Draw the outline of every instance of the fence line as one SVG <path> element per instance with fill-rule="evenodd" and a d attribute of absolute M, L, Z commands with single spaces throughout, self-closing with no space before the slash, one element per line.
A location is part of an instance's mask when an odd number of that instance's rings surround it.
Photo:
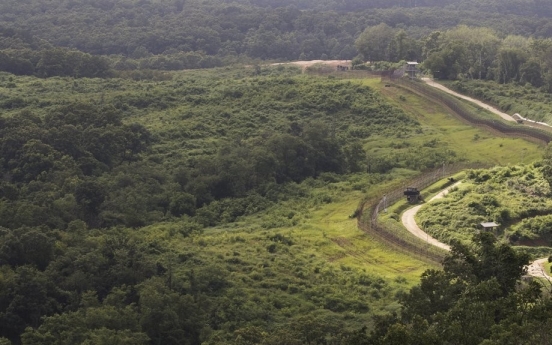
<path fill-rule="evenodd" d="M 381 211 L 386 209 L 387 205 L 392 205 L 403 197 L 403 193 L 406 187 L 413 187 L 419 190 L 426 188 L 439 180 L 463 170 L 468 169 L 489 167 L 481 163 L 456 163 L 433 170 L 422 174 L 422 175 L 403 183 L 398 187 L 374 200 L 365 201 L 360 203 L 357 215 L 357 222 L 359 229 L 398 249 L 411 255 L 417 256 L 418 258 L 440 263 L 444 258 L 446 252 L 438 248 L 433 246 L 409 233 L 407 230 L 400 226 L 395 226 L 380 222 L 378 218 Z"/>
<path fill-rule="evenodd" d="M 473 168 L 485 168 L 490 166 L 479 163 L 461 163 L 447 166 L 427 172 L 416 178 L 404 183 L 399 187 L 376 199 L 361 202 L 357 210 L 357 222 L 359 229 L 392 246 L 399 250 L 429 261 L 441 263 L 445 256 L 446 252 L 425 242 L 411 234 L 401 226 L 381 223 L 378 218 L 381 210 L 394 203 L 401 198 L 406 187 L 414 187 L 420 190 L 425 188 L 446 176 L 454 174 L 462 170 Z M 349 71 L 309 70 L 310 74 L 352 78 L 381 77 L 382 81 L 389 82 L 426 97 L 450 109 L 454 115 L 467 122 L 478 127 L 487 129 L 515 137 L 525 138 L 542 144 L 546 144 L 552 141 L 552 133 L 541 129 L 486 118 L 466 109 L 464 105 L 452 96 L 421 83 L 400 78 L 391 71 L 376 72 L 372 71 L 361 71 L 355 70 Z"/>
<path fill-rule="evenodd" d="M 387 76 L 382 76 L 382 80 L 395 84 L 431 99 L 447 107 L 458 117 L 478 127 L 482 127 L 502 133 L 511 136 L 523 138 L 546 144 L 552 141 L 552 133 L 544 130 L 515 123 L 510 124 L 503 121 L 486 118 L 467 110 L 463 104 L 452 96 L 419 82 L 407 80 L 403 78 L 398 79 Z"/>
<path fill-rule="evenodd" d="M 332 76 L 340 78 L 349 79 L 375 78 L 383 78 L 387 77 L 392 74 L 388 71 L 381 71 L 359 70 L 353 70 L 339 71 L 332 69 L 328 68 L 324 69 L 311 69 L 307 68 L 305 72 L 311 75 L 326 76 Z"/>

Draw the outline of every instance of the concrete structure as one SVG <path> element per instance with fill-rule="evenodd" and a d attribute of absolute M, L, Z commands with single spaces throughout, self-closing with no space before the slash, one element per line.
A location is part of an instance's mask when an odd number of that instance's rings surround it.
<path fill-rule="evenodd" d="M 416 188 L 412 187 L 408 187 L 404 192 L 403 194 L 407 197 L 407 200 L 411 203 L 415 203 L 422 199 L 421 198 L 420 191 Z"/>
<path fill-rule="evenodd" d="M 407 62 L 406 68 L 405 71 L 408 76 L 412 79 L 417 77 L 418 70 L 417 68 L 418 62 L 410 61 L 412 62 Z"/>
<path fill-rule="evenodd" d="M 494 232 L 494 231 L 499 225 L 494 222 L 484 222 L 480 224 L 482 228 L 482 230 L 487 231 L 489 231 Z"/>

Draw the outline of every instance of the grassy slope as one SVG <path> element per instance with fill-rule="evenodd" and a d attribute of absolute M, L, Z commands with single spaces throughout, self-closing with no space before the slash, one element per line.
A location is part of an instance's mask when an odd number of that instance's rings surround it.
<path fill-rule="evenodd" d="M 552 123 L 552 109 L 551 105 L 552 95 L 529 85 L 504 84 L 500 84 L 493 81 L 477 80 L 451 81 L 441 80 L 439 82 L 459 92 L 492 104 L 505 112 L 510 114 L 519 113 L 524 117 L 532 120 L 545 122 L 549 124 Z"/>
<path fill-rule="evenodd" d="M 521 139 L 499 138 L 487 132 L 463 125 L 458 126 L 458 121 L 449 117 L 443 117 L 443 110 L 439 111 L 435 106 L 425 102 L 414 96 L 410 97 L 403 90 L 395 88 L 383 88 L 380 84 L 380 89 L 384 95 L 391 95 L 396 100 L 395 104 L 400 106 L 404 110 L 415 117 L 422 125 L 437 126 L 441 125 L 439 131 L 435 131 L 430 135 L 456 148 L 462 148 L 461 152 L 468 161 L 481 161 L 492 164 L 503 165 L 513 165 L 521 163 L 528 164 L 541 159 L 543 148 Z M 547 247 L 520 247 L 520 250 L 526 251 L 535 258 L 547 255 Z M 501 195 L 499 199 L 508 203 L 518 204 L 510 195 Z M 406 207 L 400 202 L 397 206 L 399 215 Z M 458 189 L 465 189 L 467 185 L 462 185 Z M 429 232 L 438 238 L 438 233 Z M 422 217 L 418 217 L 418 224 L 422 221 Z M 457 212 L 462 213 L 462 206 Z M 400 100 L 401 95 L 407 99 Z"/>
<path fill-rule="evenodd" d="M 542 156 L 543 148 L 525 140 L 502 137 L 498 137 L 494 134 L 469 126 L 453 117 L 443 108 L 402 89 L 394 87 L 386 87 L 376 79 L 364 81 L 364 83 L 376 89 L 392 103 L 401 108 L 416 119 L 422 124 L 423 134 L 418 137 L 411 138 L 404 140 L 412 145 L 436 140 L 438 144 L 448 148 L 464 160 L 473 162 L 478 161 L 490 164 L 505 165 L 515 164 L 521 162 L 532 162 L 538 160 Z M 408 206 L 405 202 L 401 201 L 395 205 L 389 208 L 389 212 L 381 217 L 383 221 L 390 222 L 401 228 L 400 215 Z M 438 182 L 426 190 L 426 198 L 433 194 L 443 182 Z M 382 137 L 372 143 L 379 146 L 390 145 Z"/>
<path fill-rule="evenodd" d="M 285 201 L 259 214 L 242 218 L 238 222 L 210 229 L 188 238 L 182 237 L 171 223 L 161 223 L 144 228 L 139 231 L 148 241 L 173 249 L 177 257 L 187 257 L 188 253 L 203 265 L 214 264 L 225 267 L 228 273 L 227 279 L 237 288 L 247 292 L 250 297 L 263 295 L 267 304 L 273 306 L 276 301 L 285 301 L 278 314 L 283 319 L 294 314 L 295 308 L 322 308 L 331 292 L 321 290 L 325 286 L 334 293 L 341 291 L 340 301 L 347 304 L 351 298 L 369 304 L 372 312 L 397 309 L 395 293 L 417 283 L 421 272 L 432 266 L 396 252 L 374 241 L 357 229 L 355 220 L 349 218 L 362 198 L 378 195 L 383 190 L 397 184 L 397 180 L 411 177 L 413 172 L 396 168 L 392 173 L 375 182 L 365 175 L 351 175 L 339 182 L 317 185 L 310 180 L 302 183 L 310 192 L 302 198 Z M 467 160 L 487 160 L 499 164 L 516 163 L 523 154 L 526 161 L 540 158 L 540 147 L 519 139 L 497 138 L 490 134 L 463 124 L 435 105 L 397 88 L 385 88 L 375 79 L 362 82 L 378 90 L 386 99 L 417 119 L 424 127 L 419 136 L 404 137 L 405 141 L 414 147 L 433 140 Z M 109 101 L 124 93 L 130 83 L 115 81 L 85 80 L 73 82 L 69 79 L 53 78 L 46 81 L 23 77 L 16 80 L 18 89 L 3 88 L 2 93 L 7 98 L 19 97 L 31 99 L 38 107 L 42 98 L 63 97 L 71 93 L 71 98 L 101 100 Z M 162 126 L 171 125 L 174 110 L 165 111 L 149 109 L 142 111 L 136 110 L 129 115 L 134 120 L 145 124 L 154 132 Z M 372 136 L 363 145 L 368 153 L 401 151 L 393 146 L 398 139 L 381 136 Z M 296 226 L 265 230 L 262 224 L 272 217 L 291 214 L 298 219 Z M 187 266 L 193 264 L 183 259 L 175 267 L 175 281 L 186 281 L 185 274 Z M 368 323 L 369 314 L 362 313 L 350 318 L 353 326 Z M 163 88 L 163 82 L 145 82 L 139 86 L 146 95 L 149 83 L 154 88 Z M 272 240 L 276 234 L 293 240 L 292 247 Z M 34 88 L 39 96 L 25 95 L 25 88 Z M 367 286 L 358 283 L 365 274 L 370 282 Z M 9 83 L 9 76 L 3 75 L 3 83 Z M 156 121 L 160 116 L 168 116 L 166 120 Z M 192 72 L 201 78 L 202 72 Z M 268 249 L 274 244 L 274 252 Z M 107 87 L 112 83 L 113 89 Z"/>
<path fill-rule="evenodd" d="M 390 279 L 405 277 L 412 284 L 417 281 L 419 274 L 428 266 L 424 263 L 404 257 L 395 257 L 395 254 L 357 231 L 355 220 L 349 218 L 365 194 L 359 190 L 358 184 L 368 184 L 363 177 L 354 177 L 349 179 L 348 186 L 344 187 L 331 186 L 323 189 L 343 188 L 337 197 L 339 201 L 312 207 L 302 205 L 305 220 L 301 224 L 301 229 L 282 229 L 281 231 L 290 231 L 300 233 L 298 238 L 307 243 L 317 243 L 321 248 L 309 249 L 314 255 L 322 255 L 336 265 L 345 264 L 363 268 Z M 178 83 L 181 78 L 194 78 L 199 79 L 206 77 L 223 82 L 230 75 L 237 77 L 250 75 L 242 69 L 223 68 L 223 77 L 211 71 L 184 71 L 181 77 L 178 73 L 173 74 L 173 81 L 146 81 L 136 82 L 117 79 L 112 80 L 59 78 L 39 79 L 32 77 L 14 77 L 6 73 L 0 74 L 0 84 L 1 98 L 5 100 L 23 99 L 26 105 L 35 111 L 45 110 L 65 100 L 74 100 L 113 103 L 120 97 L 126 97 L 132 92 L 147 96 Z M 175 106 L 167 110 L 150 107 L 145 109 L 133 108 L 126 114 L 127 121 L 135 121 L 143 124 L 154 133 L 162 132 L 178 124 L 181 109 Z M 248 234 L 253 229 L 260 227 L 264 218 L 270 217 L 270 212 L 282 212 L 277 208 L 273 208 L 266 214 L 257 215 L 228 226 L 205 231 L 206 236 L 231 229 L 235 234 Z M 4 115 L 17 114 L 23 107 L 4 108 Z M 373 185 L 362 190 L 376 194 L 381 185 Z M 199 150 L 203 151 L 208 144 L 202 142 Z M 187 145 L 192 145 L 193 139 L 187 141 Z M 305 204 L 312 204 L 312 200 L 306 200 Z M 404 172 L 409 177 L 413 172 Z M 232 244 L 226 249 L 231 250 Z M 352 188 L 352 183 L 358 186 Z M 292 205 L 286 208 L 296 207 Z"/>
<path fill-rule="evenodd" d="M 378 80 L 374 79 L 366 82 L 366 84 L 377 89 L 392 103 L 398 106 L 421 123 L 424 130 L 423 135 L 410 140 L 414 143 L 425 142 L 436 139 L 440 145 L 446 146 L 457 153 L 459 157 L 469 161 L 478 161 L 501 165 L 513 164 L 522 162 L 533 162 L 541 157 L 543 151 L 539 146 L 521 139 L 516 139 L 498 136 L 492 133 L 467 125 L 453 117 L 443 108 L 402 89 L 394 87 L 384 87 Z"/>
<path fill-rule="evenodd" d="M 331 266 L 345 265 L 359 268 L 392 280 L 400 280 L 405 277 L 409 284 L 418 280 L 420 272 L 429 267 L 427 263 L 405 257 L 374 241 L 357 230 L 355 221 L 348 218 L 360 200 L 365 194 L 359 191 L 346 190 L 329 204 L 307 208 L 308 217 L 299 227 L 276 230 L 285 234 L 291 234 L 300 243 L 306 246 L 306 251 L 324 260 Z M 466 125 L 452 117 L 436 105 L 398 88 L 384 88 L 378 79 L 364 80 L 363 83 L 379 90 L 386 99 L 398 106 L 421 122 L 425 132 L 418 137 L 405 139 L 414 145 L 434 139 L 444 146 L 451 147 L 460 157 L 473 161 L 489 161 L 496 164 L 505 164 L 516 163 L 523 155 L 524 161 L 532 161 L 541 157 L 541 148 L 534 144 L 520 139 L 501 138 L 489 133 Z M 244 220 L 242 224 L 234 224 L 206 231 L 205 236 L 213 235 L 223 231 L 232 230 L 232 234 L 248 236 L 255 232 L 255 218 L 262 217 L 258 215 Z M 387 148 L 397 139 L 388 139 L 381 137 L 373 137 L 364 145 L 368 151 Z M 384 189 L 384 185 L 369 189 L 368 194 L 378 194 L 378 190 Z M 249 230 L 244 231 L 241 227 L 245 222 Z M 407 99 L 402 102 L 400 95 Z M 480 138 L 473 140 L 476 135 Z M 233 246 L 229 245 L 228 250 Z"/>
<path fill-rule="evenodd" d="M 552 203 L 548 197 L 550 190 L 548 185 L 542 176 L 541 169 L 530 165 L 523 166 L 512 166 L 487 170 L 476 171 L 468 173 L 465 182 L 445 199 L 422 208 L 417 217 L 419 224 L 423 224 L 430 234 L 446 242 L 453 238 L 468 241 L 475 230 L 479 228 L 478 223 L 485 221 L 494 221 L 501 225 L 497 233 L 499 237 L 515 245 L 528 247 L 520 247 L 538 257 L 551 251 L 543 247 L 549 245 L 548 216 L 552 211 Z"/>

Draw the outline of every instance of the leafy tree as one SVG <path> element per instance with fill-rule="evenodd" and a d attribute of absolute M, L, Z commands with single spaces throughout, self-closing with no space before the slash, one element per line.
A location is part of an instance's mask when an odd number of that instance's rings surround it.
<path fill-rule="evenodd" d="M 27 326 L 38 327 L 42 316 L 49 315 L 59 311 L 58 306 L 55 285 L 48 278 L 45 274 L 29 266 L 21 266 L 16 269 L 15 273 L 7 283 L 7 292 L 2 295 L 0 314 L 0 334 L 5 337 L 13 341 L 17 341 L 20 335 Z"/>
<path fill-rule="evenodd" d="M 481 79 L 486 78 L 487 73 L 491 66 L 499 48 L 500 41 L 493 30 L 486 28 L 474 28 L 462 25 L 444 33 L 442 40 L 445 45 L 455 42 L 464 45 L 466 57 L 465 66 L 461 66 L 461 71 L 473 78 Z"/>
<path fill-rule="evenodd" d="M 366 153 L 361 144 L 357 140 L 350 145 L 344 149 L 344 152 L 349 172 L 360 172 L 365 170 L 366 157 Z"/>
<path fill-rule="evenodd" d="M 152 279 L 143 283 L 139 288 L 141 315 L 140 324 L 146 331 L 150 339 L 155 343 L 172 344 L 200 344 L 199 338 L 202 327 L 202 316 L 193 299 L 190 295 L 181 295 L 168 289 L 160 279 Z"/>
<path fill-rule="evenodd" d="M 512 324 L 512 319 L 517 317 L 520 309 L 529 308 L 529 304 L 534 303 L 535 309 L 540 309 L 541 303 L 549 303 L 540 299 L 540 284 L 531 282 L 524 290 L 518 291 L 520 278 L 525 272 L 525 266 L 528 262 L 528 255 L 519 254 L 506 244 L 497 244 L 493 234 L 483 233 L 474 236 L 475 250 L 470 250 L 467 246 L 454 243 L 451 254 L 443 261 L 443 271 L 429 270 L 424 273 L 420 285 L 412 288 L 410 292 L 402 298 L 403 309 L 401 320 L 397 322 L 391 318 L 386 318 L 387 322 L 380 323 L 371 335 L 372 342 L 379 344 L 397 344 L 400 340 L 408 343 L 435 344 L 446 342 L 466 344 L 478 344 L 493 337 L 494 332 L 504 324 Z"/>
<path fill-rule="evenodd" d="M 357 49 L 364 57 L 368 61 L 378 61 L 389 60 L 389 48 L 392 41 L 395 36 L 394 30 L 391 27 L 384 23 L 380 23 L 379 25 L 366 28 L 354 43 Z"/>
<path fill-rule="evenodd" d="M 84 214 L 85 218 L 89 224 L 95 224 L 96 220 L 100 210 L 100 207 L 105 200 L 106 194 L 102 185 L 97 182 L 93 180 L 88 180 L 80 183 L 76 186 L 74 194 L 75 195 L 75 199 Z"/>
<path fill-rule="evenodd" d="M 447 45 L 437 52 L 432 53 L 424 62 L 424 66 L 432 71 L 437 78 L 449 79 L 456 80 L 466 65 L 466 46 L 458 42 L 454 42 Z"/>
<path fill-rule="evenodd" d="M 196 205 L 196 201 L 193 195 L 186 193 L 180 193 L 175 195 L 170 202 L 169 208 L 172 215 L 179 217 L 185 214 L 192 216 L 195 214 Z"/>
<path fill-rule="evenodd" d="M 503 49 L 499 51 L 497 58 L 497 65 L 495 74 L 495 78 L 497 82 L 502 83 L 507 83 L 513 81 L 520 81 L 522 73 L 521 70 L 523 65 L 527 60 L 526 53 L 520 50 L 512 49 Z"/>

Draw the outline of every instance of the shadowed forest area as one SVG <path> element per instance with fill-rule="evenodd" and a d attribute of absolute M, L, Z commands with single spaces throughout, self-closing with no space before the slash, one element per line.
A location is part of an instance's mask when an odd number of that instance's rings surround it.
<path fill-rule="evenodd" d="M 355 69 L 399 69 L 405 60 L 419 60 L 421 71 L 442 79 L 453 88 L 537 119 L 549 119 L 546 102 L 552 89 L 552 5 L 545 1 L 405 0 L 285 1 L 249 0 L 7 0 L 0 2 L 0 344 L 85 344 L 89 345 L 130 344 L 290 344 L 550 344 L 551 309 L 550 286 L 521 279 L 531 255 L 547 255 L 549 247 L 551 153 L 538 145 L 474 129 L 450 116 L 447 109 L 396 86 L 387 87 L 376 79 L 347 80 L 347 75 L 315 76 L 288 65 L 271 66 L 272 61 L 349 59 Z M 442 265 L 412 258 L 373 239 L 356 227 L 357 206 L 428 170 L 451 163 L 483 161 L 510 166 L 466 172 L 467 184 L 419 216 L 432 233 L 455 248 Z M 473 223 L 489 218 L 513 226 L 498 239 L 485 233 L 473 236 Z M 520 250 L 509 244 L 540 247 Z"/>

